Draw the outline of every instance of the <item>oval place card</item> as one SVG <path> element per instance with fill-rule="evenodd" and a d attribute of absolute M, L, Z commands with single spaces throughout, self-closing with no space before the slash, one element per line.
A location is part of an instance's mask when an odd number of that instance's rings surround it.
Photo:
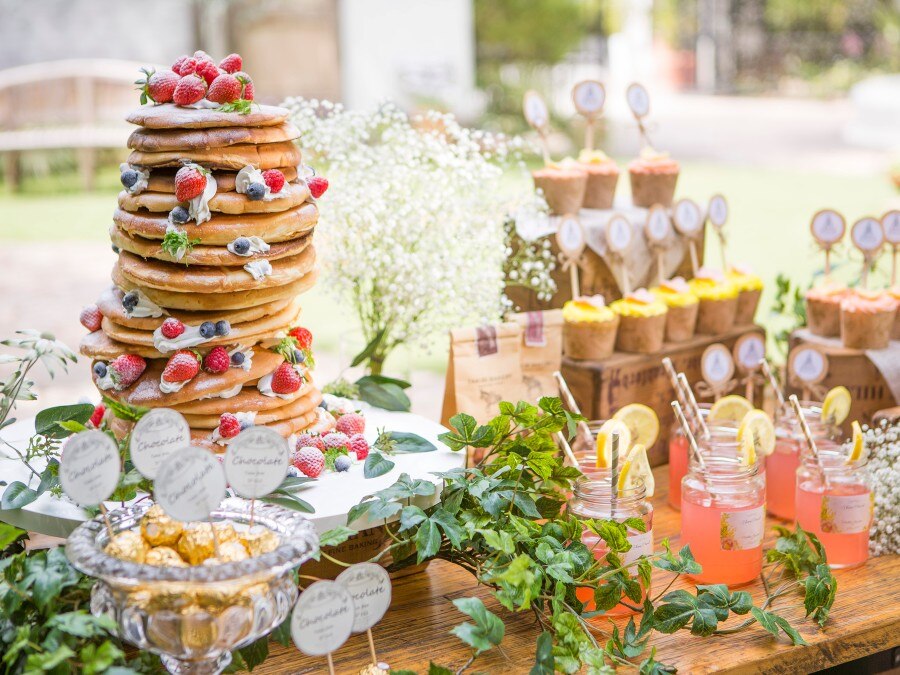
<path fill-rule="evenodd" d="M 831 209 L 824 209 L 817 212 L 813 217 L 810 225 L 811 233 L 818 243 L 824 247 L 829 247 L 840 241 L 844 236 L 846 228 L 846 223 L 844 217 L 836 211 Z"/>
<path fill-rule="evenodd" d="M 301 652 L 311 656 L 323 656 L 334 652 L 350 637 L 354 623 L 354 603 L 350 592 L 342 585 L 333 581 L 317 581 L 302 592 L 296 603 L 292 614 L 290 628 L 294 643 Z"/>
<path fill-rule="evenodd" d="M 660 205 L 655 205 L 650 208 L 647 221 L 645 225 L 645 233 L 649 241 L 654 244 L 659 245 L 669 238 L 672 228 L 671 222 L 665 208 Z"/>
<path fill-rule="evenodd" d="M 758 333 L 747 333 L 739 338 L 736 343 L 733 352 L 734 360 L 738 368 L 745 372 L 754 372 L 761 367 L 761 361 L 765 356 L 765 341 L 762 335 Z"/>
<path fill-rule="evenodd" d="M 570 258 L 576 258 L 580 256 L 584 249 L 585 245 L 585 237 L 583 228 L 579 220 L 573 216 L 565 216 L 560 220 L 556 238 L 558 246 L 565 255 Z"/>
<path fill-rule="evenodd" d="M 703 219 L 700 207 L 692 200 L 688 198 L 678 201 L 675 206 L 673 214 L 675 227 L 684 235 L 690 237 L 696 237 L 700 232 L 703 225 Z"/>
<path fill-rule="evenodd" d="M 206 520 L 212 511 L 219 506 L 226 494 L 226 479 L 221 463 L 211 451 L 192 446 L 188 446 L 177 451 L 168 457 L 159 468 L 154 484 L 154 493 L 157 502 L 170 517 L 185 522 Z"/>
<path fill-rule="evenodd" d="M 633 230 L 631 224 L 623 215 L 615 214 L 609 220 L 606 227 L 606 238 L 609 249 L 615 253 L 622 254 L 631 246 L 633 235 Z"/>
<path fill-rule="evenodd" d="M 258 498 L 267 495 L 280 486 L 286 476 L 290 459 L 290 453 L 287 441 L 279 434 L 273 430 L 263 426 L 251 426 L 241 432 L 229 443 L 225 454 L 224 471 L 229 484 L 236 493 L 245 498 Z"/>
<path fill-rule="evenodd" d="M 706 348 L 701 357 L 701 371 L 703 379 L 708 383 L 713 390 L 719 389 L 733 377 L 735 366 L 730 350 L 721 343 L 716 343 Z"/>
<path fill-rule="evenodd" d="M 711 224 L 718 229 L 722 228 L 727 222 L 729 211 L 727 202 L 724 196 L 719 193 L 710 198 L 707 215 Z"/>
<path fill-rule="evenodd" d="M 577 111 L 584 116 L 590 118 L 598 116 L 601 112 L 605 103 L 605 91 L 604 86 L 600 82 L 593 80 L 585 80 L 578 83 L 573 87 L 572 95 L 573 102 Z"/>
<path fill-rule="evenodd" d="M 539 131 L 544 131 L 548 128 L 550 117 L 548 108 L 544 100 L 539 93 L 533 90 L 530 90 L 525 93 L 523 100 L 523 113 L 526 120 L 531 127 Z"/>
<path fill-rule="evenodd" d="M 789 375 L 806 384 L 815 384 L 824 380 L 828 372 L 828 360 L 826 355 L 813 345 L 802 345 L 794 348 L 790 353 L 787 364 Z"/>
<path fill-rule="evenodd" d="M 67 496 L 81 506 L 95 506 L 104 502 L 112 495 L 118 485 L 121 469 L 121 461 L 117 444 L 107 433 L 96 430 L 77 433 L 69 439 L 63 448 L 60 460 L 59 475 L 61 487 Z"/>
<path fill-rule="evenodd" d="M 135 425 L 130 438 L 130 458 L 139 472 L 149 479 L 154 479 L 161 463 L 172 453 L 190 445 L 190 428 L 185 418 L 177 411 L 166 408 L 157 408 L 146 413 Z"/>
<path fill-rule="evenodd" d="M 640 118 L 648 116 L 650 107 L 649 95 L 645 87 L 639 83 L 633 83 L 626 89 L 626 99 L 630 109 L 635 116 Z"/>
<path fill-rule="evenodd" d="M 881 221 L 885 240 L 889 243 L 895 246 L 900 245 L 900 210 L 891 210 L 883 215 Z"/>
<path fill-rule="evenodd" d="M 390 606 L 392 591 L 391 580 L 386 570 L 381 566 L 374 563 L 365 562 L 353 565 L 337 576 L 336 582 L 344 586 L 350 593 L 353 598 L 354 610 L 353 633 L 363 632 L 371 628 L 380 621 Z"/>
<path fill-rule="evenodd" d="M 858 219 L 851 228 L 851 238 L 855 246 L 866 255 L 873 255 L 883 246 L 885 239 L 885 234 L 880 221 L 874 218 L 868 217 Z"/>

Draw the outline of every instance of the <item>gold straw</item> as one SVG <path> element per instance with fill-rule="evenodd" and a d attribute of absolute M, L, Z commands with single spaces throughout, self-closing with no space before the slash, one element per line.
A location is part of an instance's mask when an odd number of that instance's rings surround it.
<path fill-rule="evenodd" d="M 677 376 L 692 415 L 696 419 L 697 425 L 700 430 L 701 434 L 704 438 L 709 438 L 710 432 L 708 427 L 702 417 L 700 409 L 693 392 L 683 371 Z"/>
<path fill-rule="evenodd" d="M 760 359 L 760 367 L 764 375 L 773 389 L 779 402 L 779 407 L 783 406 L 786 402 L 783 392 L 774 376 L 774 375 L 766 359 Z"/>

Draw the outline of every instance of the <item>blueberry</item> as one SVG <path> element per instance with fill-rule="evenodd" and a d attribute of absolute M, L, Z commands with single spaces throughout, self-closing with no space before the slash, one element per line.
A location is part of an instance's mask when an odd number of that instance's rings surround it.
<path fill-rule="evenodd" d="M 214 336 L 216 332 L 216 328 L 214 323 L 210 321 L 206 321 L 201 324 L 199 328 L 199 332 L 202 337 L 206 339 L 210 339 Z"/>
<path fill-rule="evenodd" d="M 305 362 L 306 358 L 304 353 L 298 349 L 294 349 L 294 359 L 295 363 L 301 364 Z"/>
<path fill-rule="evenodd" d="M 107 367 L 105 363 L 101 362 L 96 362 L 93 368 L 94 374 L 99 378 L 103 378 L 107 373 Z"/>
<path fill-rule="evenodd" d="M 243 364 L 245 360 L 245 355 L 241 352 L 236 352 L 231 355 L 230 359 L 232 364 L 236 366 L 239 366 Z"/>
<path fill-rule="evenodd" d="M 215 323 L 214 330 L 216 336 L 225 336 L 229 334 L 231 329 L 229 322 L 226 320 L 220 320 Z"/>
<path fill-rule="evenodd" d="M 238 237 L 233 243 L 233 249 L 236 254 L 243 255 L 249 252 L 250 248 L 250 242 L 248 238 L 244 237 Z"/>
<path fill-rule="evenodd" d="M 336 471 L 340 472 L 344 472 L 349 470 L 352 463 L 348 455 L 339 455 L 335 460 L 334 466 Z"/>
<path fill-rule="evenodd" d="M 327 404 L 323 399 L 318 405 L 318 407 L 322 408 L 326 410 L 327 410 Z"/>
<path fill-rule="evenodd" d="M 254 426 L 249 422 L 245 420 L 243 420 L 239 422 L 240 429 L 243 430 L 251 426 Z"/>
<path fill-rule="evenodd" d="M 265 195 L 266 186 L 262 183 L 251 183 L 246 190 L 246 194 L 249 199 L 255 201 L 263 199 Z"/>
<path fill-rule="evenodd" d="M 123 296 L 122 303 L 125 309 L 129 311 L 135 308 L 137 304 L 139 299 L 138 295 L 136 291 L 130 291 Z"/>
<path fill-rule="evenodd" d="M 111 248 L 114 254 L 118 254 L 120 251 L 119 247 L 115 246 L 117 245 L 112 245 Z"/>
<path fill-rule="evenodd" d="M 288 477 L 293 477 L 298 478 L 302 476 L 301 472 L 295 466 L 291 465 L 288 468 L 286 475 Z"/>
<path fill-rule="evenodd" d="M 137 171 L 131 169 L 127 169 L 122 172 L 120 178 L 121 182 L 125 188 L 131 188 L 137 181 L 139 177 Z"/>
<path fill-rule="evenodd" d="M 185 223 L 190 219 L 190 215 L 187 209 L 179 205 L 172 209 L 169 215 L 169 219 L 176 224 L 181 224 Z"/>

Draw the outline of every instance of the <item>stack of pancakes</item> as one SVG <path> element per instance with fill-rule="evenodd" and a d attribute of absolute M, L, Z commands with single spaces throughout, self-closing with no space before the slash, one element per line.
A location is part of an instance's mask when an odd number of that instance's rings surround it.
<path fill-rule="evenodd" d="M 248 115 L 165 105 L 141 107 L 126 118 L 139 127 L 129 137 L 129 166 L 149 174 L 146 190 L 120 192 L 109 235 L 119 256 L 112 272 L 113 285 L 96 302 L 103 316 L 100 330 L 88 334 L 80 344 L 83 355 L 108 363 L 123 354 L 136 354 L 147 360 L 147 367 L 138 380 L 124 389 L 104 388 L 103 395 L 132 406 L 173 408 L 186 416 L 196 442 L 213 442 L 221 413 L 255 413 L 255 424 L 269 426 L 286 437 L 302 430 L 324 431 L 333 420 L 318 406 L 322 398 L 303 367 L 304 384 L 292 395 L 266 395 L 255 385 L 285 360 L 273 349 L 297 322 L 300 311 L 298 295 L 314 285 L 316 274 L 312 236 L 319 212 L 305 181 L 300 152 L 294 142 L 298 135 L 284 108 L 256 105 Z M 178 318 L 190 331 L 204 322 L 228 321 L 232 330 L 225 336 L 216 336 L 190 348 L 203 355 L 219 344 L 230 352 L 240 350 L 250 355 L 250 368 L 234 366 L 219 375 L 202 371 L 178 391 L 166 393 L 160 389 L 161 374 L 174 349 L 160 351 L 153 335 L 167 317 Z M 208 203 L 211 218 L 199 225 L 193 220 L 179 226 L 195 244 L 179 261 L 160 245 L 171 225 L 168 214 L 179 204 L 175 195 L 174 173 L 187 162 L 210 169 L 218 187 Z M 235 189 L 236 174 L 247 165 L 259 170 L 279 169 L 288 181 L 276 199 L 253 201 Z M 146 316 L 147 312 L 127 313 L 122 301 L 124 294 L 134 290 L 163 311 L 160 316 Z M 259 237 L 270 246 L 268 251 L 240 257 L 226 247 L 239 237 Z M 263 258 L 271 264 L 271 273 L 257 280 L 243 265 Z"/>

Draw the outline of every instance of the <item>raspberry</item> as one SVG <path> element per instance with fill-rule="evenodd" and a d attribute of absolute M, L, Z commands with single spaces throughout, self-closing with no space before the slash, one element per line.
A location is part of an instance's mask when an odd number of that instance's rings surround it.
<path fill-rule="evenodd" d="M 99 428 L 102 422 L 106 409 L 104 405 L 98 404 L 94 409 L 89 421 L 94 428 Z"/>
<path fill-rule="evenodd" d="M 207 184 L 206 172 L 200 167 L 194 164 L 190 164 L 179 169 L 175 176 L 175 193 L 177 201 L 182 202 L 186 202 L 202 194 Z"/>
<path fill-rule="evenodd" d="M 193 352 L 187 349 L 183 349 L 176 352 L 169 360 L 166 365 L 162 374 L 162 380 L 166 382 L 182 382 L 189 381 L 198 374 L 200 365 L 197 355 Z"/>
<path fill-rule="evenodd" d="M 163 336 L 169 339 L 174 339 L 184 333 L 185 327 L 181 321 L 173 317 L 168 317 L 162 324 L 160 329 Z"/>
<path fill-rule="evenodd" d="M 365 438 L 361 433 L 352 435 L 349 439 L 348 450 L 351 452 L 355 453 L 357 460 L 364 460 L 368 456 L 370 448 L 368 443 Z"/>
<path fill-rule="evenodd" d="M 82 309 L 79 318 L 79 320 L 83 326 L 92 332 L 100 329 L 101 325 L 102 315 L 97 305 L 88 305 Z"/>
<path fill-rule="evenodd" d="M 220 418 L 218 430 L 219 435 L 223 438 L 232 438 L 238 435 L 241 430 L 240 424 L 236 416 L 230 413 L 223 413 Z"/>
<path fill-rule="evenodd" d="M 177 84 L 173 93 L 173 101 L 176 105 L 183 106 L 194 104 L 203 99 L 206 94 L 207 89 L 207 85 L 203 77 L 195 74 L 189 74 L 182 77 Z"/>
<path fill-rule="evenodd" d="M 219 68 L 227 73 L 236 73 L 242 69 L 242 57 L 235 53 L 233 53 L 225 57 L 219 64 Z"/>
<path fill-rule="evenodd" d="M 326 447 L 321 436 L 309 434 L 310 433 L 302 433 L 298 435 L 295 448 L 298 450 L 303 447 L 314 447 L 325 453 Z"/>
<path fill-rule="evenodd" d="M 196 73 L 202 76 L 208 86 L 211 86 L 214 80 L 218 78 L 220 74 L 219 70 L 212 60 L 205 60 L 198 63 L 196 70 Z"/>
<path fill-rule="evenodd" d="M 134 354 L 122 354 L 110 363 L 108 367 L 112 370 L 112 377 L 114 382 L 118 388 L 124 388 L 129 386 L 135 382 L 145 370 L 146 366 L 146 361 L 138 355 Z"/>
<path fill-rule="evenodd" d="M 343 447 L 347 447 L 349 442 L 349 438 L 346 434 L 338 432 L 333 432 L 325 435 L 323 438 L 323 442 L 326 448 L 327 449 Z"/>
<path fill-rule="evenodd" d="M 241 94 L 242 85 L 233 75 L 225 73 L 217 76 L 211 84 L 207 94 L 207 99 L 213 102 L 222 104 L 233 102 L 239 99 Z"/>
<path fill-rule="evenodd" d="M 345 434 L 348 436 L 352 436 L 363 433 L 365 429 L 365 419 L 360 413 L 348 413 L 340 417 L 337 421 L 336 426 L 336 430 Z"/>
<path fill-rule="evenodd" d="M 221 346 L 216 346 L 206 355 L 203 361 L 203 366 L 206 371 L 217 374 L 226 372 L 230 366 L 230 357 L 226 349 Z"/>
<path fill-rule="evenodd" d="M 293 465 L 305 475 L 314 478 L 318 477 L 321 473 L 325 464 L 325 457 L 317 448 L 311 447 L 302 447 L 293 455 L 292 460 Z"/>
<path fill-rule="evenodd" d="M 311 333 L 307 328 L 301 327 L 295 327 L 289 331 L 289 336 L 295 338 L 300 349 L 309 349 L 312 345 L 313 338 Z"/>
<path fill-rule="evenodd" d="M 285 178 L 283 173 L 277 169 L 271 169 L 263 172 L 262 176 L 265 183 L 268 186 L 272 193 L 280 193 L 285 184 Z"/>
<path fill-rule="evenodd" d="M 291 363 L 283 362 L 276 370 L 273 374 L 270 387 L 277 394 L 288 394 L 296 392 L 301 387 L 302 379 L 300 375 Z"/>
<path fill-rule="evenodd" d="M 306 180 L 311 195 L 316 199 L 322 196 L 329 187 L 329 183 L 327 179 L 321 176 L 313 176 Z"/>

